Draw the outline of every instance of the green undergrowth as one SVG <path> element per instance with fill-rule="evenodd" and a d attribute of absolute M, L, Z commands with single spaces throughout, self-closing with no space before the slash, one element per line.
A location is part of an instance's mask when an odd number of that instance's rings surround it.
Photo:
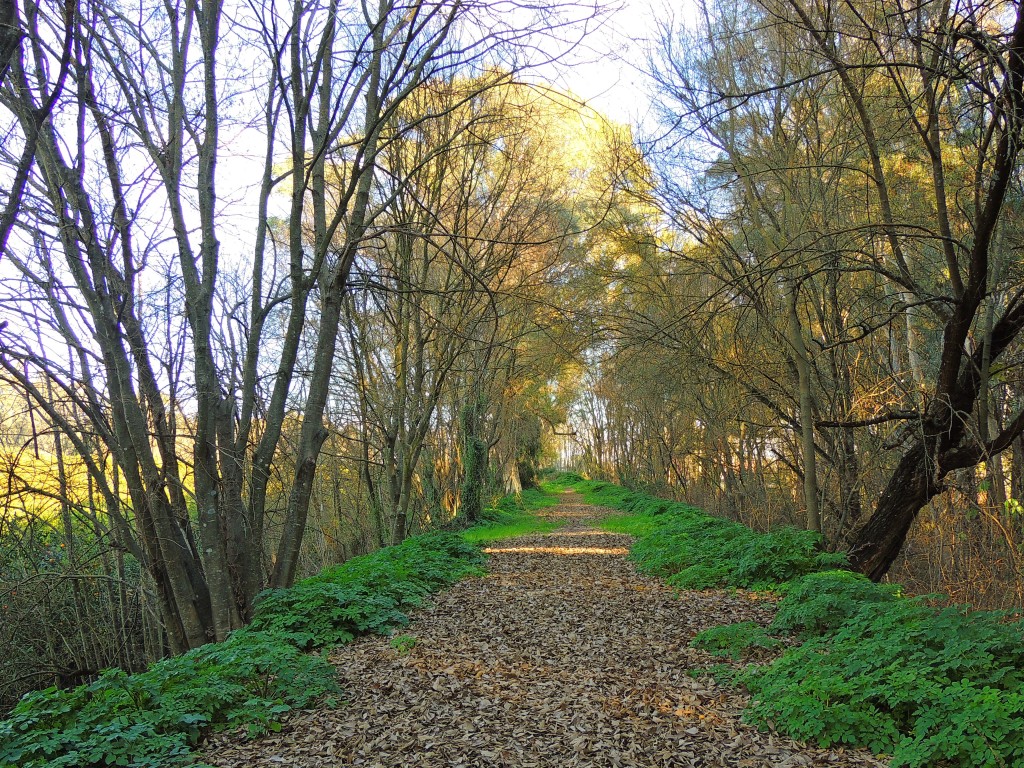
<path fill-rule="evenodd" d="M 781 647 L 782 643 L 778 638 L 772 636 L 762 627 L 752 620 L 732 624 L 716 626 L 697 634 L 691 642 L 692 646 L 706 650 L 713 655 L 738 661 L 755 648 L 771 650 Z"/>
<path fill-rule="evenodd" d="M 334 669 L 321 654 L 307 652 L 344 642 L 363 632 L 387 633 L 408 623 L 408 610 L 421 604 L 425 597 L 462 577 L 482 573 L 484 554 L 456 534 L 432 532 L 354 559 L 286 589 L 265 591 L 258 601 L 253 622 L 227 639 L 151 665 L 146 672 L 129 675 L 119 670 L 107 670 L 96 681 L 65 692 L 52 688 L 27 694 L 0 725 L 0 767 L 51 768 L 119 765 L 152 768 L 194 764 L 192 749 L 209 731 L 244 726 L 251 734 L 278 729 L 282 714 L 339 692 Z"/>
<path fill-rule="evenodd" d="M 665 579 L 667 583 L 682 589 L 729 587 L 756 589 L 778 589 L 789 581 L 802 575 L 846 564 L 845 555 L 823 551 L 818 534 L 786 527 L 765 533 L 756 532 L 739 523 L 714 517 L 685 503 L 659 499 L 609 483 L 582 480 L 574 485 L 588 503 L 607 507 L 627 513 L 608 517 L 602 524 L 603 529 L 638 537 L 630 555 L 642 572 Z"/>
<path fill-rule="evenodd" d="M 472 543 L 483 543 L 530 534 L 551 532 L 562 525 L 561 521 L 546 520 L 536 515 L 537 510 L 554 506 L 560 503 L 559 495 L 562 489 L 558 484 L 543 482 L 540 488 L 527 489 L 518 494 L 509 494 L 501 499 L 493 506 L 484 510 L 482 522 L 462 532 L 463 540 Z"/>
<path fill-rule="evenodd" d="M 685 588 L 720 587 L 771 588 L 783 595 L 773 623 L 766 629 L 750 621 L 712 628 L 695 636 L 692 644 L 731 661 L 749 658 L 754 650 L 781 646 L 786 635 L 800 641 L 768 664 L 720 665 L 707 669 L 723 682 L 745 685 L 753 697 L 744 717 L 752 722 L 822 746 L 865 747 L 890 757 L 893 768 L 998 768 L 1024 765 L 1024 619 L 1009 614 L 935 605 L 942 596 L 906 598 L 897 585 L 879 585 L 858 574 L 835 568 L 844 564 L 843 557 L 822 552 L 816 535 L 787 528 L 761 535 L 734 523 L 713 518 L 685 504 L 652 498 L 608 483 L 577 481 L 573 486 L 589 501 L 627 513 L 606 518 L 604 529 L 638 536 L 631 555 L 641 570 Z"/>
<path fill-rule="evenodd" d="M 386 547 L 369 554 L 354 558 L 297 583 L 289 589 L 267 591 L 260 597 L 250 629 L 288 634 L 296 644 L 306 649 L 346 643 L 357 635 L 372 632 L 385 634 L 408 623 L 408 611 L 422 604 L 423 598 L 465 576 L 482 574 L 483 556 L 478 549 L 454 534 L 437 532 L 411 537 L 398 546 Z"/>
<path fill-rule="evenodd" d="M 805 577 L 794 585 L 782 602 L 771 632 L 795 631 L 805 641 L 766 667 L 750 667 L 739 678 L 754 697 L 746 715 L 749 720 L 825 746 L 838 745 L 865 746 L 877 752 L 892 755 L 892 766 L 957 766 L 987 768 L 1024 765 L 1024 622 L 1002 612 L 972 611 L 966 606 L 936 607 L 926 598 L 900 598 L 895 587 L 873 584 L 865 578 L 846 573 L 828 572 Z"/>

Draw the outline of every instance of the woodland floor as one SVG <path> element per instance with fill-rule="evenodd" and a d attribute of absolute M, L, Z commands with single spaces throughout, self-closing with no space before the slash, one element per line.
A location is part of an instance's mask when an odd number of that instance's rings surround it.
<path fill-rule="evenodd" d="M 719 687 L 708 677 L 687 674 L 719 660 L 687 646 L 695 633 L 711 626 L 745 620 L 769 623 L 774 606 L 752 593 L 717 591 L 679 593 L 637 573 L 626 558 L 630 537 L 605 533 L 592 526 L 606 512 L 567 494 L 563 504 L 544 513 L 569 521 L 554 533 L 507 540 L 493 544 L 487 577 L 463 580 L 416 614 L 404 633 L 416 637 L 416 646 L 403 656 L 382 636 L 365 637 L 331 652 L 345 691 L 342 704 L 290 715 L 280 732 L 250 740 L 224 733 L 210 742 L 202 760 L 224 768 L 251 766 L 479 768 L 592 767 L 774 766 L 780 768 L 815 766 L 885 766 L 865 751 L 812 749 L 776 734 L 762 733 L 739 720 L 746 697 L 732 689 Z"/>

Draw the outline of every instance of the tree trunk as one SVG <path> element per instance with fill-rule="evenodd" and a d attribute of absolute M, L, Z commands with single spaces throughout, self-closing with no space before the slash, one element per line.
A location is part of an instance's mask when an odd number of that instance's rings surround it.
<path fill-rule="evenodd" d="M 943 490 L 943 483 L 934 481 L 929 460 L 923 442 L 918 442 L 902 458 L 880 497 L 873 514 L 855 536 L 849 550 L 849 557 L 852 567 L 875 581 L 883 578 L 899 554 L 912 524 L 920 510 L 935 496 Z"/>
<path fill-rule="evenodd" d="M 788 299 L 790 341 L 798 375 L 798 381 L 801 435 L 801 450 L 803 462 L 803 486 L 806 511 L 806 529 L 813 531 L 821 531 L 814 433 L 814 423 L 811 390 L 811 377 L 809 361 L 797 310 L 797 288 L 791 284 Z"/>
<path fill-rule="evenodd" d="M 479 422 L 483 415 L 484 404 L 481 395 L 475 395 L 471 402 L 465 405 L 460 414 L 460 425 L 464 436 L 463 455 L 463 482 L 460 492 L 460 512 L 469 522 L 476 522 L 480 517 L 483 506 L 483 496 L 487 467 L 487 448 L 479 434 L 480 430 Z"/>

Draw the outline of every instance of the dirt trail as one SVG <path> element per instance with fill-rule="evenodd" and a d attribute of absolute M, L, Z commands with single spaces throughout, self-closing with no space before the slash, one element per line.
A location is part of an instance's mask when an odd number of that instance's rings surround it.
<path fill-rule="evenodd" d="M 417 614 L 404 633 L 417 638 L 414 649 L 402 656 L 382 637 L 366 637 L 332 652 L 346 695 L 341 706 L 299 713 L 287 719 L 281 732 L 249 741 L 221 734 L 202 758 L 215 766 L 351 766 L 444 768 L 490 766 L 520 767 L 705 766 L 884 766 L 865 752 L 812 749 L 774 734 L 761 733 L 739 721 L 745 697 L 687 672 L 708 664 L 711 657 L 687 646 L 693 634 L 713 625 L 742 620 L 770 621 L 773 607 L 748 594 L 717 591 L 677 593 L 637 574 L 626 558 L 630 538 L 598 531 L 591 523 L 602 512 L 567 493 L 564 503 L 546 513 L 569 521 L 553 534 L 510 539 L 493 545 L 487 577 L 462 581 Z"/>

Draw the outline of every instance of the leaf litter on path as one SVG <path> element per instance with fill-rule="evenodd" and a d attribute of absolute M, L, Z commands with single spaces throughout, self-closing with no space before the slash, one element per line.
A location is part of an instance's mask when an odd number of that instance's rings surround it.
<path fill-rule="evenodd" d="M 667 768 L 700 767 L 855 768 L 886 765 L 866 751 L 812 748 L 777 734 L 760 732 L 740 720 L 746 696 L 691 672 L 717 660 L 687 645 L 696 633 L 715 625 L 751 620 L 767 626 L 775 609 L 772 603 L 752 593 L 715 590 L 679 592 L 638 574 L 626 558 L 630 537 L 595 530 L 592 521 L 602 513 L 567 493 L 565 503 L 544 512 L 568 522 L 556 532 L 496 542 L 491 548 L 488 575 L 460 582 L 414 615 L 412 624 L 403 631 L 417 640 L 408 652 L 396 650 L 385 636 L 363 637 L 330 653 L 345 692 L 342 704 L 294 713 L 286 718 L 280 732 L 249 740 L 236 733 L 217 734 L 207 745 L 201 760 L 221 768 L 248 766 L 480 768 L 490 766 L 533 768 Z"/>

